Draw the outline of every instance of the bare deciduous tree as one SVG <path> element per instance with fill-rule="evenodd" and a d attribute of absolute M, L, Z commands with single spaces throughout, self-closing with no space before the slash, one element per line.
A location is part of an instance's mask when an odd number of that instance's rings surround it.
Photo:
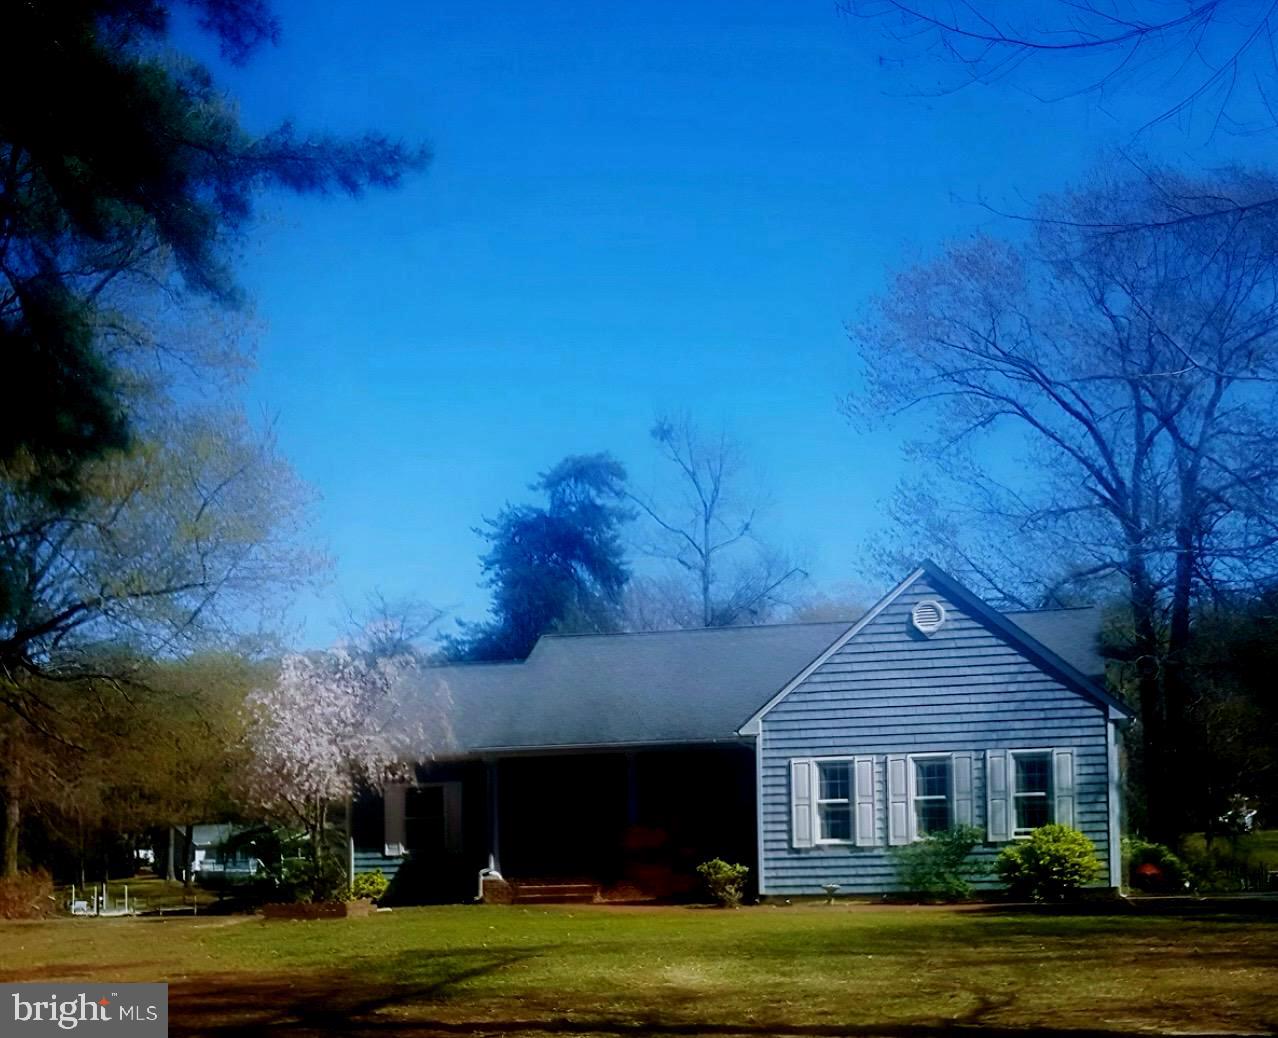
<path fill-rule="evenodd" d="M 1177 5 L 1154 0 L 1097 3 L 1092 0 L 1051 0 L 1043 4 L 981 2 L 953 4 L 942 0 L 844 0 L 842 10 L 883 24 L 889 36 L 914 51 L 939 56 L 958 70 L 959 85 L 973 81 L 988 83 L 1014 77 L 1047 101 L 1087 93 L 1100 95 L 1135 94 L 1141 84 L 1156 82 L 1161 88 L 1152 92 L 1155 107 L 1144 126 L 1188 118 L 1200 111 L 1213 128 L 1271 129 L 1278 124 L 1273 102 L 1278 92 L 1278 56 L 1274 44 L 1278 28 L 1278 4 L 1248 0 L 1189 0 Z"/>
<path fill-rule="evenodd" d="M 1248 0 L 1187 0 L 1179 5 L 1156 0 L 1052 0 L 1039 4 L 979 0 L 956 4 L 940 0 L 841 0 L 840 9 L 882 26 L 890 52 L 880 57 L 881 65 L 909 68 L 919 58 L 954 70 L 955 78 L 938 84 L 930 74 L 925 94 L 947 93 L 977 84 L 1010 83 L 1048 103 L 1088 94 L 1101 104 L 1121 100 L 1128 112 L 1134 111 L 1133 138 L 1138 138 L 1159 124 L 1173 123 L 1186 132 L 1208 138 L 1225 131 L 1249 137 L 1278 130 L 1278 4 Z M 1255 209 L 1278 209 L 1278 194 L 1233 194 L 1233 185 L 1221 182 L 1215 195 L 1180 198 L 1166 183 L 1158 217 L 1148 224 L 1114 223 L 1114 217 L 1088 224 L 1078 215 L 1044 215 L 1105 236 L 1210 219 L 1223 212 L 1244 215 Z M 990 211 L 1019 220 L 1034 219 L 1019 208 L 1007 213 L 986 202 Z"/>
<path fill-rule="evenodd" d="M 1165 170 L 1132 179 L 1108 170 L 1081 190 L 1044 202 L 1034 237 L 1017 243 L 980 236 L 951 246 L 939 260 L 899 273 L 868 318 L 854 329 L 869 380 L 847 403 L 858 414 L 907 416 L 916 435 L 910 451 L 924 474 L 898 496 L 894 518 L 906 524 L 901 547 L 941 555 L 991 595 L 1023 604 L 1050 601 L 1088 587 L 1121 587 L 1131 608 L 1130 658 L 1139 700 L 1147 773 L 1160 776 L 1148 789 L 1151 829 L 1164 838 L 1178 830 L 1178 791 L 1189 769 L 1185 664 L 1196 604 L 1211 595 L 1256 585 L 1278 575 L 1278 312 L 1278 217 L 1261 208 L 1104 238 L 1073 229 L 1101 221 L 1164 224 L 1166 192 L 1182 197 L 1278 197 L 1278 183 L 1263 175 L 1233 169 L 1201 183 Z"/>
<path fill-rule="evenodd" d="M 648 523 L 648 536 L 639 546 L 644 555 L 666 562 L 671 572 L 635 580 L 628 609 L 631 626 L 646 630 L 658 627 L 708 627 L 765 621 L 788 601 L 808 575 L 786 553 L 761 541 L 755 524 L 768 501 L 749 486 L 743 449 L 725 433 L 707 436 L 686 415 L 675 418 L 659 417 L 650 432 L 653 440 L 676 474 L 674 485 L 660 494 L 629 494 Z"/>
<path fill-rule="evenodd" d="M 422 599 L 411 596 L 388 598 L 380 589 L 367 594 L 362 610 L 348 610 L 346 639 L 354 648 L 378 658 L 408 657 L 424 663 L 431 654 L 424 641 L 447 613 Z"/>

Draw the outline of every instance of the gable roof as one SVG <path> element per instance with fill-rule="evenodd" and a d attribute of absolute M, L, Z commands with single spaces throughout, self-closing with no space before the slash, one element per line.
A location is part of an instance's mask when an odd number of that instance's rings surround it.
<path fill-rule="evenodd" d="M 751 724 L 921 576 L 926 575 L 936 590 L 1004 636 L 1038 664 L 1081 693 L 1126 715 L 1126 708 L 1089 679 L 1104 671 L 1097 645 L 1100 611 L 1088 608 L 1000 614 L 927 561 L 855 623 L 844 621 L 683 630 L 634 634 L 542 636 L 526 661 L 429 667 L 424 680 L 446 687 L 451 699 L 456 753 L 473 753 L 734 741 L 752 732 Z M 409 696 L 400 703 L 402 712 L 425 723 L 430 696 Z"/>
<path fill-rule="evenodd" d="M 931 561 L 926 559 L 919 567 L 932 586 L 969 614 L 982 620 L 1049 673 L 1053 673 L 1069 687 L 1105 706 L 1123 719 L 1131 716 L 1129 708 L 1066 658 L 1032 634 L 1024 622 L 1031 614 L 1021 614 L 1022 622 L 1018 622 L 997 611 Z M 1055 629 L 1039 621 L 1039 633 L 1057 633 Z M 1099 610 L 1094 613 L 1097 626 L 1093 630 L 1092 639 L 1099 639 Z M 1078 631 L 1062 624 L 1062 632 L 1077 637 Z M 1074 652 L 1078 647 L 1073 643 L 1063 647 Z M 1103 663 L 1096 674 L 1103 674 Z"/>
<path fill-rule="evenodd" d="M 924 562 L 866 612 L 859 620 L 753 714 L 740 728 L 741 734 L 758 734 L 760 720 L 780 701 L 922 577 L 938 593 L 995 631 L 1044 670 L 1078 693 L 1106 707 L 1110 714 L 1126 719 L 1131 716 L 1129 708 L 1101 687 L 1078 667 L 1100 665 L 1096 675 L 1104 674 L 1103 660 L 1099 654 L 1099 609 L 1024 611 L 1012 616 L 1000 613 L 929 560 Z M 1094 624 L 1090 638 L 1083 637 L 1081 616 L 1061 620 L 1048 615 L 1062 612 L 1090 614 Z M 1048 639 L 1059 638 L 1062 650 L 1075 658 L 1078 666 L 1030 633 L 1032 629 Z"/>

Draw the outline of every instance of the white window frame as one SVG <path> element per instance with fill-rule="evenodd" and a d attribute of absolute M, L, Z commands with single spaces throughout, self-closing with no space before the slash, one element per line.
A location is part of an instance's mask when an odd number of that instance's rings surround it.
<path fill-rule="evenodd" d="M 850 846 L 855 844 L 857 835 L 856 828 L 856 798 L 854 757 L 849 756 L 812 758 L 815 769 L 812 803 L 813 831 L 813 844 L 820 846 Z M 826 838 L 822 835 L 823 829 L 822 823 L 823 819 L 821 808 L 823 804 L 842 804 L 846 806 L 849 823 L 849 837 L 845 839 Z M 848 798 L 821 798 L 821 768 L 826 765 L 843 765 L 847 776 L 848 790 Z"/>
<path fill-rule="evenodd" d="M 948 808 L 949 828 L 953 828 L 955 819 L 954 756 L 953 752 L 929 752 L 929 753 L 906 754 L 907 770 L 910 842 L 917 842 L 927 835 L 919 832 L 918 821 L 917 802 L 922 799 L 945 799 Z M 948 771 L 947 792 L 943 798 L 934 794 L 925 796 L 918 793 L 916 761 L 941 760 L 947 763 Z"/>
<path fill-rule="evenodd" d="M 1009 804 L 1008 833 L 1012 840 L 1027 840 L 1034 830 L 1017 827 L 1018 817 L 1017 807 L 1020 797 L 1044 797 L 1047 807 L 1048 825 L 1055 821 L 1055 757 L 1053 748 L 1012 749 L 1007 751 L 1008 763 L 1007 772 L 1008 800 Z M 1016 757 L 1040 756 L 1046 758 L 1048 783 L 1044 793 L 1033 792 L 1028 793 L 1018 790 L 1016 782 Z"/>

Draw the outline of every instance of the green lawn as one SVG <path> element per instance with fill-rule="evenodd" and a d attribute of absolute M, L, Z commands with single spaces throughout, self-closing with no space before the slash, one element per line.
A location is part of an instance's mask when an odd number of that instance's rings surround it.
<path fill-rule="evenodd" d="M 0 924 L 0 980 L 104 979 L 169 981 L 173 1035 L 319 1034 L 334 1030 L 357 1035 L 500 1034 L 657 1035 L 803 1035 L 940 1033 L 959 1023 L 987 1035 L 1030 1026 L 1063 1034 L 1087 1029 L 1112 1034 L 1271 1031 L 1278 1023 L 1278 917 L 1214 914 L 1139 915 L 1121 905 L 1109 914 L 1061 916 L 997 910 L 840 905 L 749 908 L 734 912 L 705 909 L 467 907 L 403 909 L 362 919 L 294 923 L 235 917 L 58 921 Z"/>
<path fill-rule="evenodd" d="M 1259 830 L 1232 838 L 1218 836 L 1212 843 L 1217 853 L 1231 857 L 1240 863 L 1255 867 L 1278 868 L 1278 830 Z M 1204 851 L 1206 844 L 1202 834 L 1194 834 L 1186 839 L 1186 850 L 1201 855 Z"/>

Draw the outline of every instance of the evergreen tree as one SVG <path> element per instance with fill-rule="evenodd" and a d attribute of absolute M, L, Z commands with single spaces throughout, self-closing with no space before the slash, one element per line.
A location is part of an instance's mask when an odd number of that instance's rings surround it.
<path fill-rule="evenodd" d="M 529 488 L 547 495 L 547 506 L 507 506 L 480 531 L 491 547 L 481 559 L 486 585 L 494 591 L 489 621 L 461 625 L 462 633 L 447 640 L 445 654 L 456 660 L 522 659 L 528 655 L 539 636 L 548 632 L 612 631 L 619 628 L 621 595 L 630 577 L 619 530 L 633 516 L 625 504 L 626 469 L 608 454 L 568 456 Z"/>
<path fill-rule="evenodd" d="M 289 123 L 258 136 L 241 126 L 234 101 L 218 90 L 207 68 L 167 50 L 172 3 L 161 0 L 30 0 L 5 6 L 0 18 L 0 354 L 6 375 L 6 405 L 0 409 L 0 479 L 64 501 L 79 497 L 78 476 L 84 463 L 126 444 L 132 431 L 130 373 L 118 364 L 112 340 L 125 327 L 118 306 L 129 295 L 144 308 L 201 301 L 234 307 L 243 298 L 231 270 L 231 256 L 253 216 L 255 199 L 263 189 L 315 192 L 395 185 L 406 170 L 421 164 L 425 155 L 373 133 L 354 139 L 298 134 Z M 219 39 L 225 58 L 240 63 L 279 33 L 265 0 L 189 0 L 202 28 Z"/>

